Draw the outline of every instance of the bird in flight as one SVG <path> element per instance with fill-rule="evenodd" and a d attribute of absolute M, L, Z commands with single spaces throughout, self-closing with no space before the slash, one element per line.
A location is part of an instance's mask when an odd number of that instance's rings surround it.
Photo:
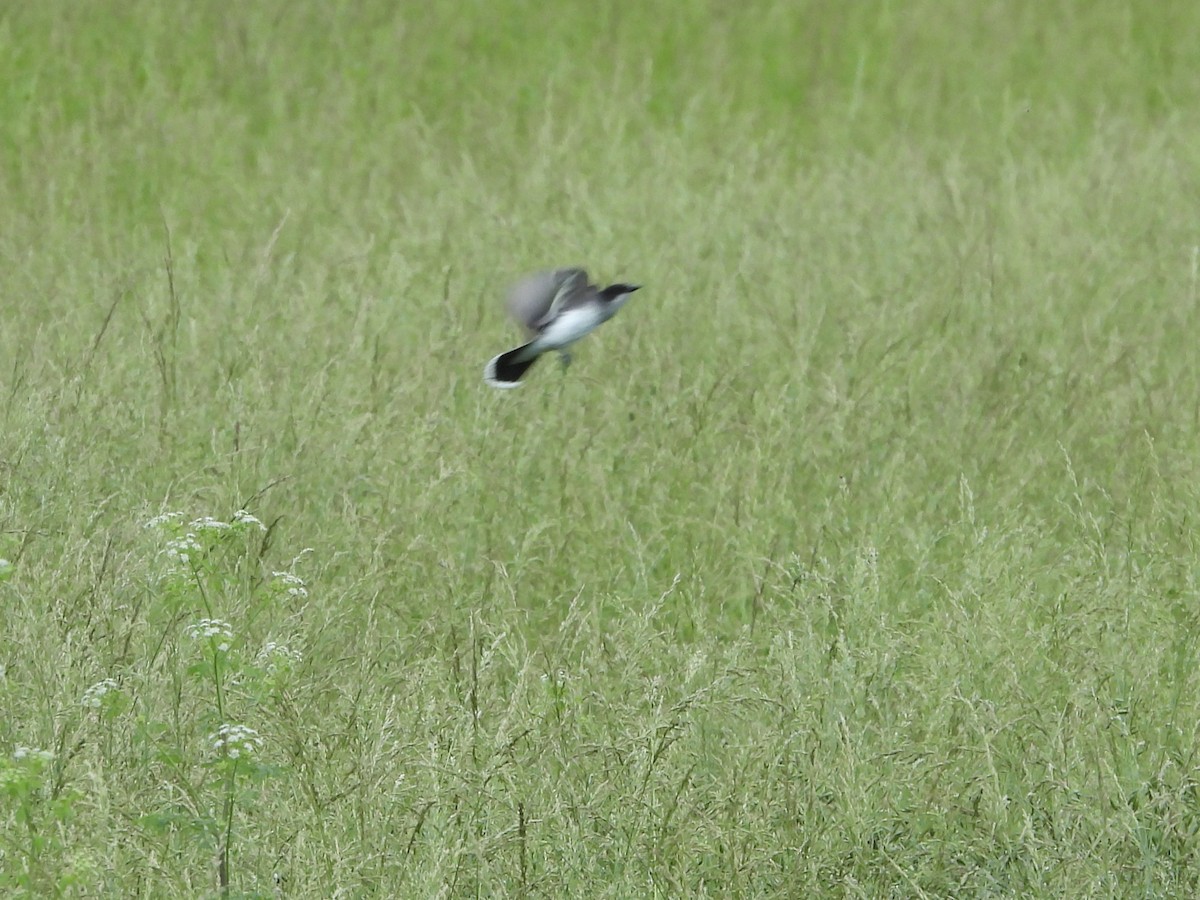
<path fill-rule="evenodd" d="M 572 357 L 566 348 L 612 317 L 641 285 L 618 283 L 602 288 L 590 283 L 585 269 L 566 268 L 535 273 L 525 277 L 510 290 L 506 303 L 509 314 L 526 330 L 529 340 L 520 346 L 494 357 L 487 364 L 484 371 L 484 382 L 496 388 L 517 388 L 524 374 L 542 354 L 552 350 L 559 351 L 565 367 Z"/>

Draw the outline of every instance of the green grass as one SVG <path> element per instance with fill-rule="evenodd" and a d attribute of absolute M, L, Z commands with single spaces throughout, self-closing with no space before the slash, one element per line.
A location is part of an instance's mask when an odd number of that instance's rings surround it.
<path fill-rule="evenodd" d="M 0 552 L 0 842 L 0 889 L 23 896 L 508 896 L 1185 897 L 1200 894 L 1199 592 L 1200 276 L 1200 5 L 1012 0 L 1007 2 L 491 3 L 176 3 L 15 4 L 0 12 Z M 602 279 L 646 284 L 617 319 L 581 344 L 569 372 L 539 366 L 516 393 L 486 389 L 481 366 L 515 337 L 497 302 L 509 282 L 530 269 L 579 263 Z M 267 528 L 200 529 L 186 565 L 164 552 L 192 520 L 246 508 Z M 261 746 L 232 758 L 211 738 L 224 723 L 254 728 Z M 227 623 L 230 639 L 193 637 L 202 618 Z"/>

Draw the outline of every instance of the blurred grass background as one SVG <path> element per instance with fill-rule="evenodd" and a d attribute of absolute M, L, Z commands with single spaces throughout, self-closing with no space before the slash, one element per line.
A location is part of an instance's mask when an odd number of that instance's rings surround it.
<path fill-rule="evenodd" d="M 309 598 L 282 611 L 230 596 L 223 611 L 245 648 L 287 631 L 306 648 L 303 665 L 286 693 L 242 696 L 277 770 L 240 814 L 233 891 L 294 896 L 560 895 L 1189 895 L 1196 890 L 1195 642 L 1198 263 L 1200 7 L 1188 3 L 1048 2 L 460 3 L 133 3 L 10 5 L 0 12 L 0 554 L 15 564 L 1 591 L 2 743 L 57 748 L 50 794 L 74 787 L 72 814 L 45 848 L 14 838 L 3 843 L 5 883 L 38 894 L 193 896 L 218 889 L 206 836 L 144 824 L 203 771 L 200 736 L 214 727 L 167 677 L 189 645 L 156 614 L 161 562 L 140 524 L 164 508 L 227 518 L 243 505 L 273 527 L 251 558 L 270 571 L 308 547 Z M 527 269 L 571 264 L 647 286 L 615 321 L 582 345 L 566 377 L 547 366 L 513 394 L 485 390 L 480 368 L 513 337 L 497 299 Z M 116 676 L 130 707 L 102 722 L 78 707 L 84 689 Z"/>

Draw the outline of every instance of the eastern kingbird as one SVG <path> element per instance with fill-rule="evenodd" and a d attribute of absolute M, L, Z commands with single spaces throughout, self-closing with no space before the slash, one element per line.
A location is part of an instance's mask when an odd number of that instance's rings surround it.
<path fill-rule="evenodd" d="M 484 368 L 485 383 L 498 388 L 517 388 L 525 372 L 547 351 L 558 350 L 565 366 L 571 361 L 566 348 L 612 317 L 640 285 L 617 283 L 601 289 L 589 283 L 586 271 L 577 267 L 541 272 L 528 276 L 512 288 L 507 299 L 507 311 L 527 330 L 530 340 L 523 345 L 494 357 Z"/>

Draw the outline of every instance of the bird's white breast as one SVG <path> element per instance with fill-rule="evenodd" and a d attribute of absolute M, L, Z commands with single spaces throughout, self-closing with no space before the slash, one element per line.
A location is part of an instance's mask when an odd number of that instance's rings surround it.
<path fill-rule="evenodd" d="M 549 350 L 560 349 L 580 339 L 604 321 L 603 311 L 598 303 L 565 311 L 544 329 L 535 341 L 540 350 Z"/>

